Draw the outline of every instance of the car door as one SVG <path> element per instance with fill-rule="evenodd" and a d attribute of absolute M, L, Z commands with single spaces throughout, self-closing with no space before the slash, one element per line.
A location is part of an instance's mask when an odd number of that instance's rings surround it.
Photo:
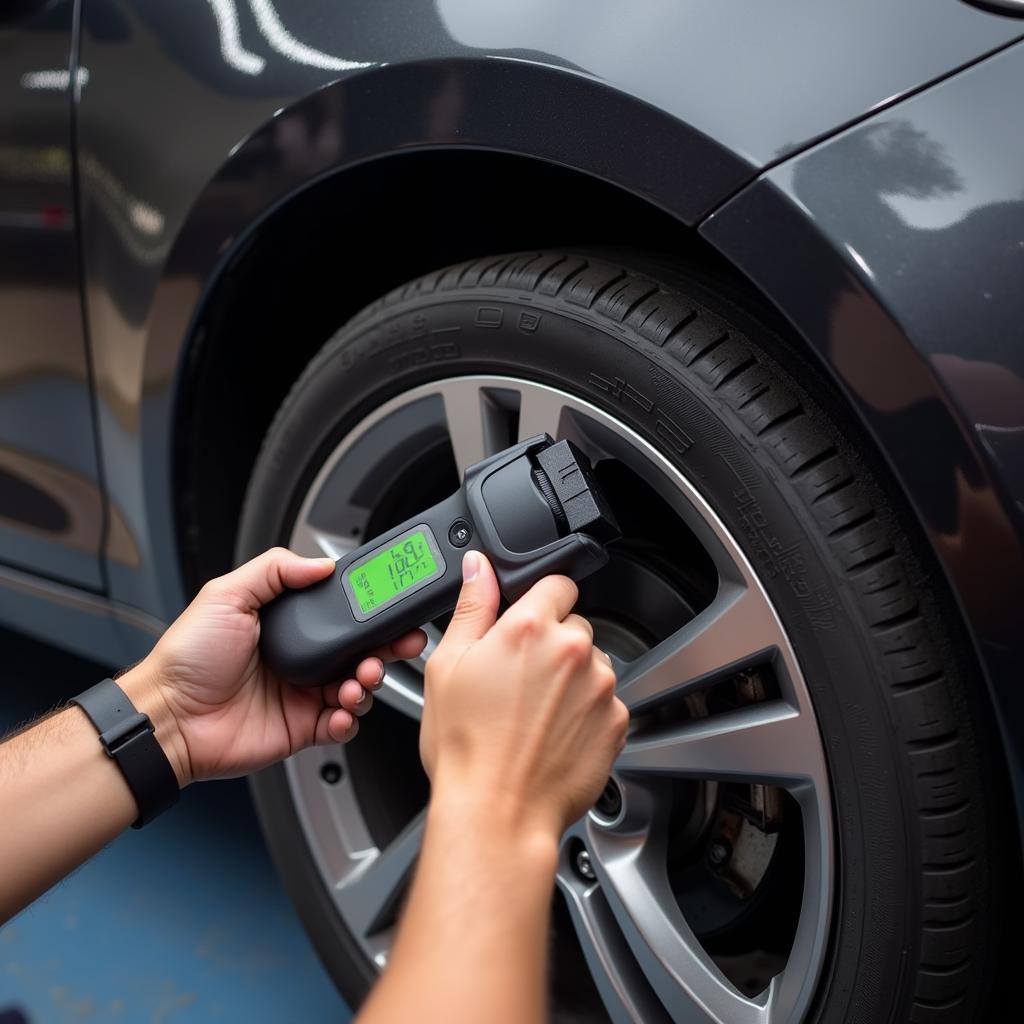
<path fill-rule="evenodd" d="M 47 3 L 17 0 L 0 6 L 0 574 L 4 565 L 101 590 L 100 548 L 103 532 L 103 496 L 100 488 L 91 403 L 88 355 L 84 336 L 77 260 L 72 143 L 71 69 L 74 0 Z M 78 81 L 84 86 L 88 73 L 82 68 Z"/>

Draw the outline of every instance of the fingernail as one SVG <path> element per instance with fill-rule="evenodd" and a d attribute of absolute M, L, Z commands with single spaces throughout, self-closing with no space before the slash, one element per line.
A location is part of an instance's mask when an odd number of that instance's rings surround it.
<path fill-rule="evenodd" d="M 383 683 L 384 678 L 385 674 L 385 669 L 383 663 L 381 663 L 378 674 L 376 684 L 378 686 Z"/>
<path fill-rule="evenodd" d="M 480 559 L 479 554 L 475 551 L 468 551 L 464 556 L 462 563 L 462 573 L 464 582 L 469 582 L 476 578 L 478 574 L 480 566 Z"/>
<path fill-rule="evenodd" d="M 365 698 L 366 698 L 367 694 L 365 690 L 361 690 L 360 697 L 354 702 L 358 705 L 364 702 Z"/>

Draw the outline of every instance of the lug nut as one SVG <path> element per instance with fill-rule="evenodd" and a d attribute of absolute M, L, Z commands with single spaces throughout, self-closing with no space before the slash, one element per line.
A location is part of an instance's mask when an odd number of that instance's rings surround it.
<path fill-rule="evenodd" d="M 597 813 L 607 820 L 615 820 L 621 812 L 623 802 L 621 790 L 615 779 L 609 778 L 600 796 L 594 805 Z"/>
<path fill-rule="evenodd" d="M 731 846 L 727 841 L 719 840 L 715 840 L 709 847 L 707 853 L 708 860 L 711 865 L 715 867 L 719 867 L 725 864 L 731 858 Z"/>
<path fill-rule="evenodd" d="M 342 774 L 342 768 L 337 762 L 328 762 L 323 764 L 320 770 L 321 777 L 326 784 L 333 785 L 340 781 Z"/>
<path fill-rule="evenodd" d="M 576 853 L 575 860 L 575 866 L 578 873 L 584 880 L 591 881 L 596 880 L 596 874 L 593 868 L 588 851 L 582 848 Z"/>

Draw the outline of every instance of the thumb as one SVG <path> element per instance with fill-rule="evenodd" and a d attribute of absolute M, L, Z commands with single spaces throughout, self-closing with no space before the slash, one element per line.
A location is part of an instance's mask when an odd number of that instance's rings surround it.
<path fill-rule="evenodd" d="M 500 598 L 500 589 L 493 569 L 488 559 L 481 552 L 469 551 L 464 555 L 462 564 L 463 584 L 451 622 L 438 648 L 450 653 L 463 650 L 485 635 L 496 621 Z"/>
<path fill-rule="evenodd" d="M 334 560 L 329 558 L 305 558 L 279 546 L 267 551 L 214 582 L 219 590 L 230 595 L 244 610 L 256 610 L 287 589 L 302 588 L 326 577 L 335 567 Z"/>

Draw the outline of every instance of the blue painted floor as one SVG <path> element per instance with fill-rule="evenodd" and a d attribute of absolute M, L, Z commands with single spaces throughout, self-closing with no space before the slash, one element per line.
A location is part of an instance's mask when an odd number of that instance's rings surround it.
<path fill-rule="evenodd" d="M 29 1024 L 173 1022 L 342 1022 L 350 1020 L 349 1011 L 319 963 L 269 861 L 244 781 L 197 784 L 185 792 L 179 805 L 145 829 L 124 834 L 88 864 L 0 930 L 0 1023 L 26 1020 Z M 0 632 L 0 735 L 103 677 L 104 670 L 11 634 Z"/>

